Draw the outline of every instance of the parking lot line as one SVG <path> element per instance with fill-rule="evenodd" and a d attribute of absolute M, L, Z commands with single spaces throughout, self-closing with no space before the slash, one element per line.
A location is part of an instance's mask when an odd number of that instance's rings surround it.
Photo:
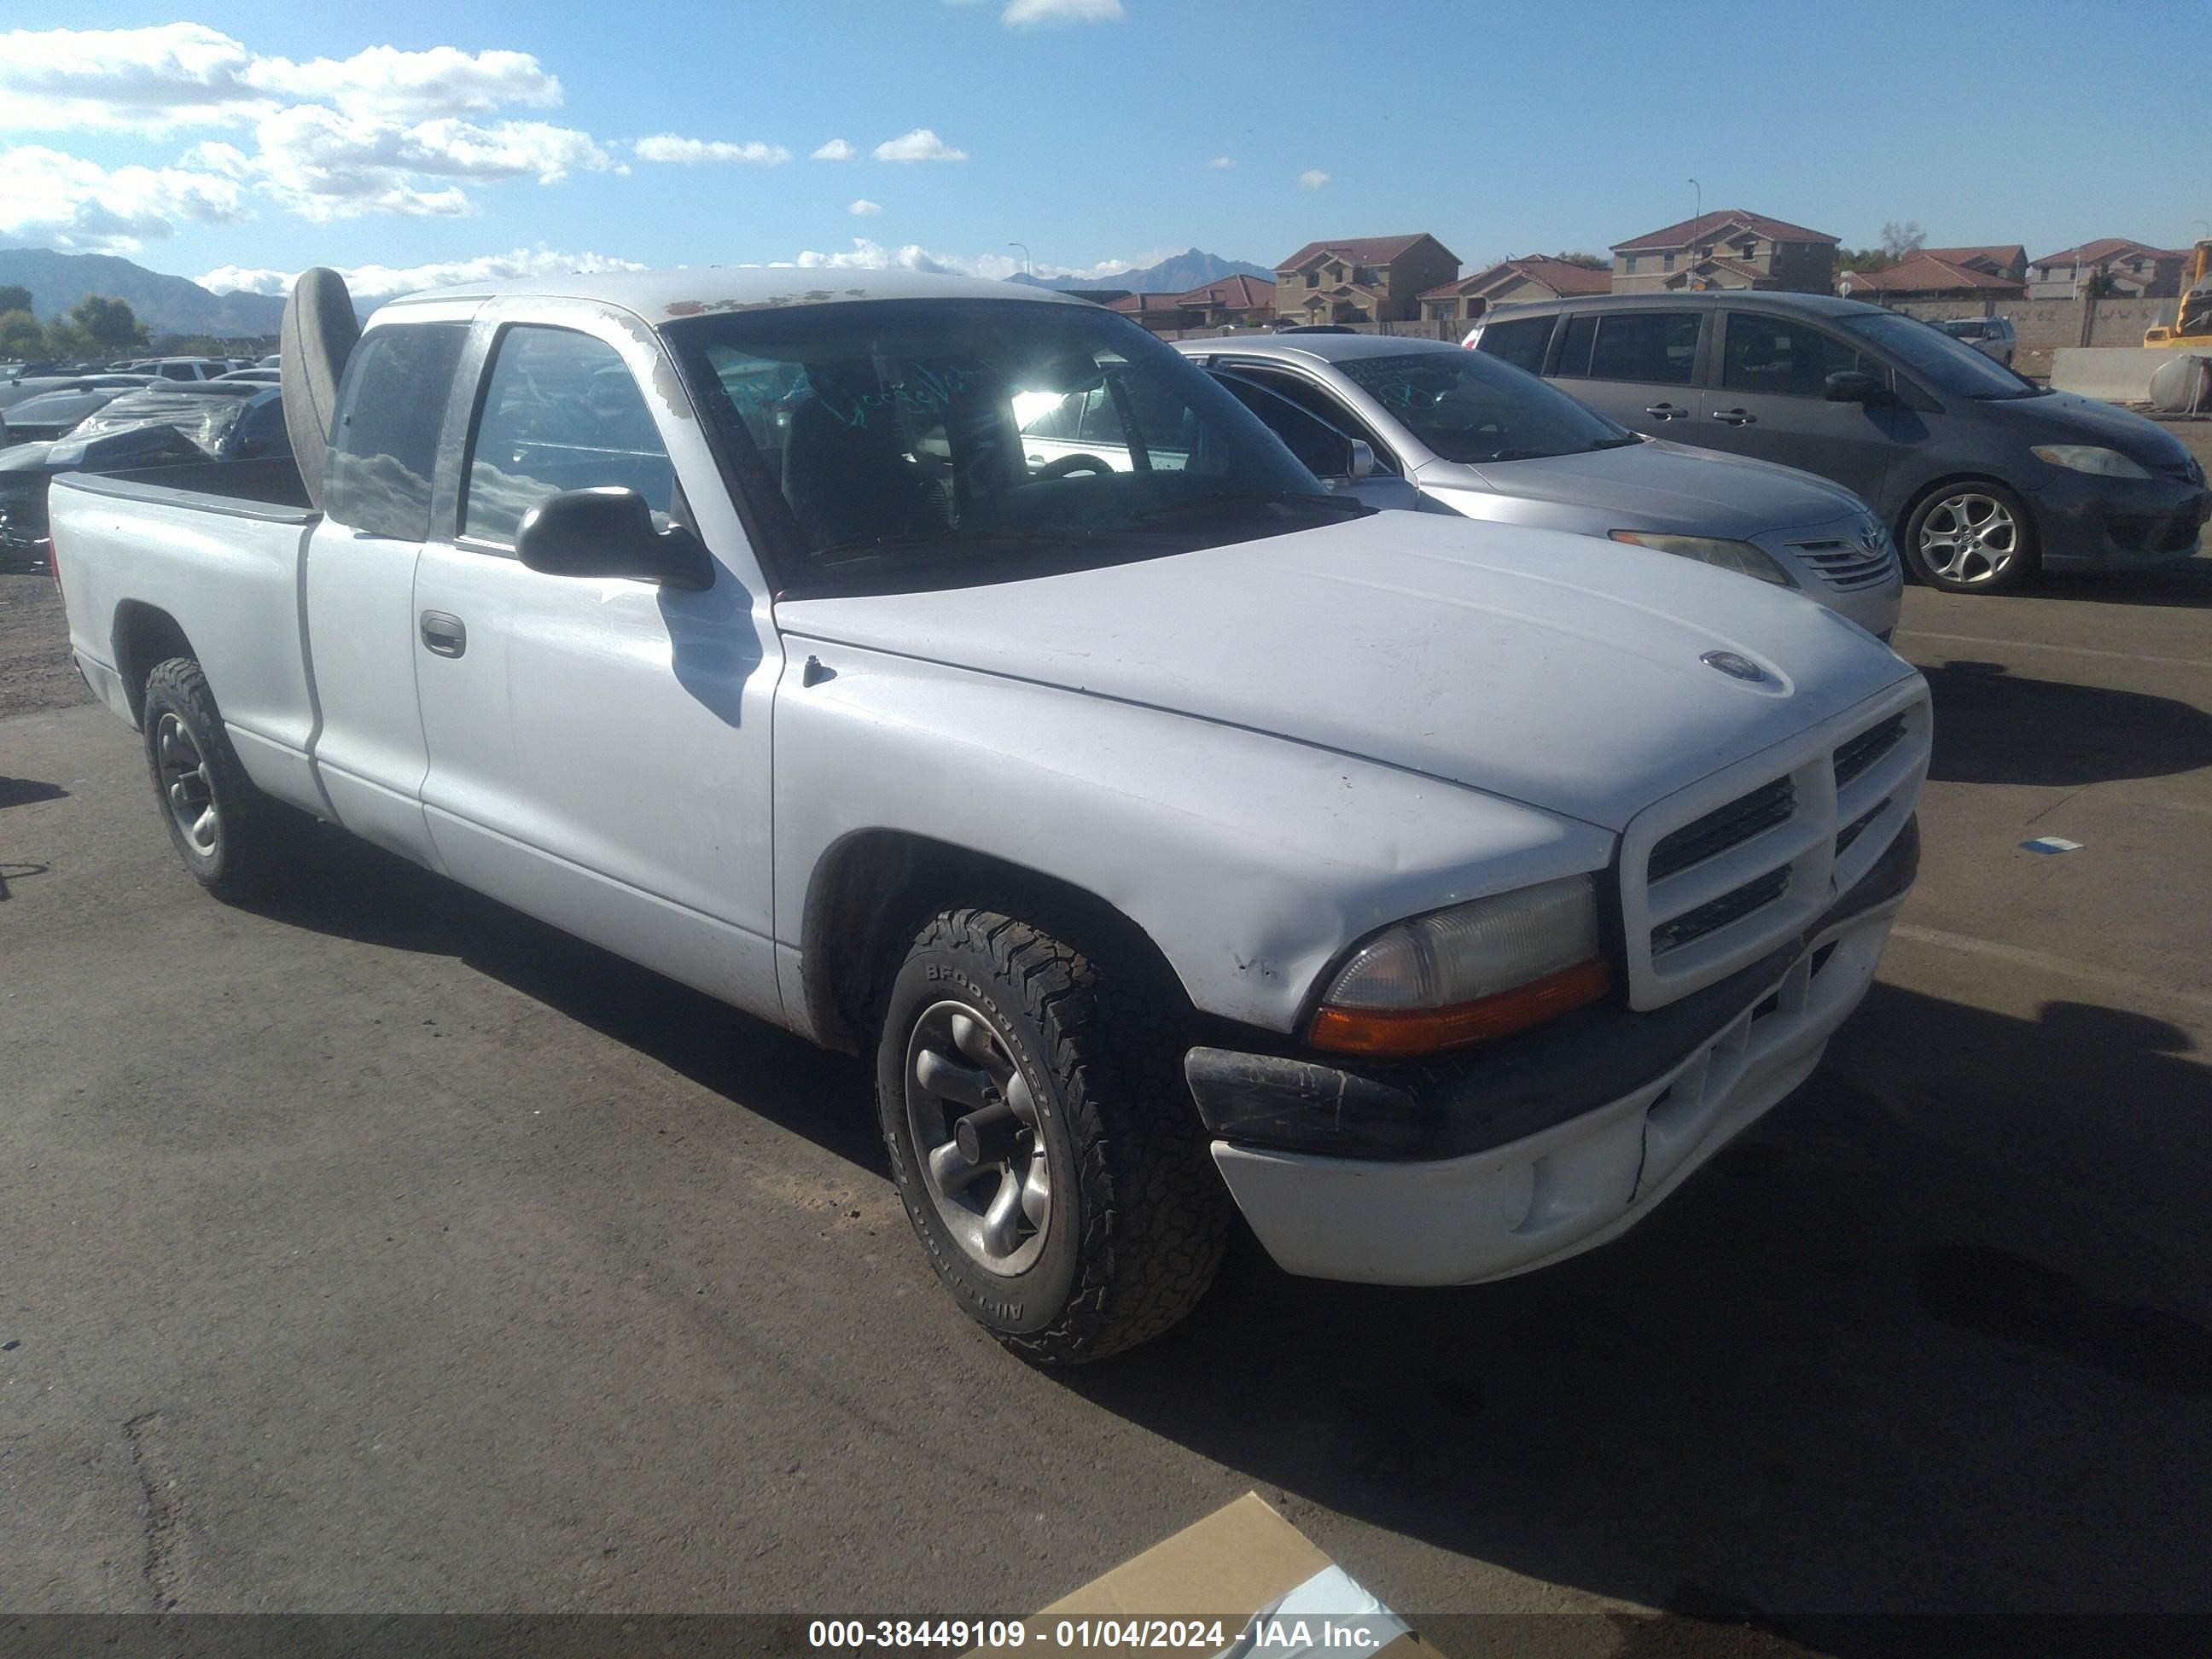
<path fill-rule="evenodd" d="M 1892 928 L 1892 938 L 1999 960 L 2067 976 L 2112 989 L 2212 1012 L 2212 995 L 2176 989 L 2146 980 L 2033 949 L 1901 922 Z"/>
<path fill-rule="evenodd" d="M 2212 660 L 2162 656 L 2019 639 L 1966 635 L 1910 629 L 1899 629 L 1897 636 L 1984 646 L 2024 648 L 2087 657 L 2203 669 L 2212 667 Z"/>

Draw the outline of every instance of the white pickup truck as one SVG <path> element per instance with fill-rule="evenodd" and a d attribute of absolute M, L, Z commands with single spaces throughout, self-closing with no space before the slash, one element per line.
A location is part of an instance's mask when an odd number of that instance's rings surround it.
<path fill-rule="evenodd" d="M 1545 1266 L 1620 1233 L 1807 1076 L 1866 988 L 1918 862 L 1914 811 L 1930 749 L 1925 684 L 1871 635 L 1797 595 L 1726 572 L 1560 532 L 1366 508 L 1328 489 L 1198 368 L 1127 320 L 1090 303 L 1008 286 L 903 275 L 712 270 L 472 286 L 388 304 L 288 401 L 334 405 L 295 472 L 283 461 L 57 480 L 52 528 L 77 662 L 109 707 L 143 732 L 156 796 L 185 864 L 218 896 L 286 877 L 286 826 L 309 813 L 814 1041 L 873 1055 L 890 1162 L 916 1233 L 963 1307 L 1017 1352 L 1045 1362 L 1093 1358 L 1164 1331 L 1205 1291 L 1235 1206 L 1289 1272 L 1387 1284 L 1465 1284 Z M 1105 392 L 1120 465 L 1075 453 L 1033 468 L 1018 438 L 1041 404 Z"/>

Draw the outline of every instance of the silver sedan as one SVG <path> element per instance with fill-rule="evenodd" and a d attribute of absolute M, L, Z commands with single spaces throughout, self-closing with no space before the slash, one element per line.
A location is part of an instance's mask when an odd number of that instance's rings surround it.
<path fill-rule="evenodd" d="M 1791 468 L 1636 435 L 1511 364 L 1445 342 L 1364 334 L 1317 334 L 1269 338 L 1227 337 L 1176 342 L 1273 428 L 1312 470 L 1376 507 L 1452 512 L 1472 518 L 1565 529 L 1701 560 L 1776 585 L 1794 587 L 1886 639 L 1898 623 L 1902 574 L 1888 532 L 1860 498 L 1838 485 Z"/>

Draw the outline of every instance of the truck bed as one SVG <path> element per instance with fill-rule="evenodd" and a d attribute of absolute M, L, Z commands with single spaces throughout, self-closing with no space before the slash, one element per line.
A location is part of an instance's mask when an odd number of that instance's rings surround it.
<path fill-rule="evenodd" d="M 180 507 L 281 522 L 308 524 L 316 517 L 295 461 L 287 456 L 225 462 L 203 461 L 96 473 L 66 474 L 70 489 L 137 501 L 167 501 Z"/>

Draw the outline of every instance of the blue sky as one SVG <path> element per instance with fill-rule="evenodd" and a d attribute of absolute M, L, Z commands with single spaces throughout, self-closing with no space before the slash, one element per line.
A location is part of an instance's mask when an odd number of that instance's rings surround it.
<path fill-rule="evenodd" d="M 1917 219 L 1936 244 L 2024 241 L 2032 255 L 2109 234 L 2175 245 L 2212 232 L 2212 187 L 2201 181 L 2212 4 L 1606 4 L 1218 5 L 1202 0 L 814 0 L 813 3 L 514 5 L 388 0 L 374 6 L 80 4 L 68 9 L 70 28 L 0 34 L 0 243 L 122 252 L 155 268 L 270 289 L 305 264 L 403 269 L 530 257 L 690 264 L 902 258 L 1000 273 L 1024 241 L 1039 270 L 1091 270 L 1196 246 L 1267 264 L 1316 237 L 1434 231 L 1472 268 L 1507 253 L 1602 246 L 1690 215 L 1697 177 L 1705 207 L 1742 206 L 1869 244 L 1887 219 Z M 857 159 L 813 159 L 840 139 Z"/>

